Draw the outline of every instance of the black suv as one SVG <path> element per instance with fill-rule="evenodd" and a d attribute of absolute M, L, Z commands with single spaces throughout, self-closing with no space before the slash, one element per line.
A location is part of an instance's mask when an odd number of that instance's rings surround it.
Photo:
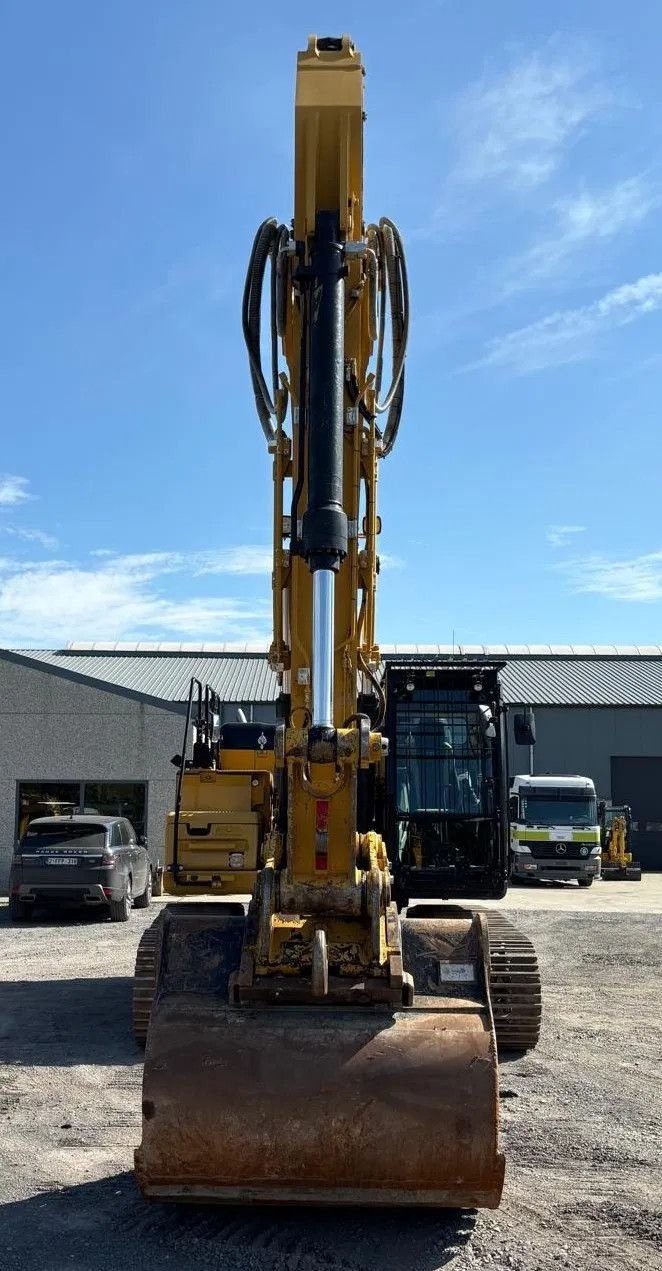
<path fill-rule="evenodd" d="M 132 907 L 147 908 L 153 895 L 162 892 L 162 865 L 150 855 L 144 836 L 139 836 L 126 818 L 75 814 L 68 816 L 41 817 L 30 822 L 15 850 L 11 866 L 9 887 L 11 920 L 18 921 L 28 919 L 37 903 L 75 902 L 87 906 L 108 906 L 111 921 L 127 921 Z"/>

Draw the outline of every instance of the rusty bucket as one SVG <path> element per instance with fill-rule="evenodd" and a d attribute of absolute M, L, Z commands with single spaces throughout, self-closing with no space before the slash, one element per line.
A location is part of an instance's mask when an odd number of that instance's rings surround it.
<path fill-rule="evenodd" d="M 208 910 L 197 922 L 170 914 L 165 931 L 158 988 L 149 1029 L 143 1085 L 143 1139 L 135 1157 L 139 1187 L 148 1198 L 196 1201 L 478 1207 L 499 1205 L 505 1164 L 498 1150 L 498 1100 L 495 1038 L 485 981 L 481 919 L 467 919 L 448 941 L 441 921 L 405 924 L 405 953 L 418 981 L 414 1005 L 403 1009 L 317 1006 L 229 1007 L 226 980 L 239 961 L 244 919 L 235 917 L 212 918 Z"/>

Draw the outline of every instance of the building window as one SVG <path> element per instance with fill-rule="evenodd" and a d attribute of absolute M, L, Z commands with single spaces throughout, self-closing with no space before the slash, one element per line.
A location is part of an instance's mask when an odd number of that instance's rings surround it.
<path fill-rule="evenodd" d="M 120 816 L 128 818 L 138 834 L 146 834 L 147 788 L 145 783 L 135 782 L 36 782 L 18 782 L 17 821 L 17 837 L 21 836 L 29 822 L 38 817 L 84 811 L 109 816 Z"/>
<path fill-rule="evenodd" d="M 38 817 L 67 814 L 80 808 L 81 794 L 80 783 L 46 782 L 20 782 L 18 786 L 17 837 L 21 837 L 29 822 Z"/>
<path fill-rule="evenodd" d="M 144 783 L 127 782 L 121 783 L 98 783 L 86 782 L 84 786 L 84 803 L 102 815 L 127 817 L 138 834 L 144 834 L 146 830 L 146 787 Z"/>

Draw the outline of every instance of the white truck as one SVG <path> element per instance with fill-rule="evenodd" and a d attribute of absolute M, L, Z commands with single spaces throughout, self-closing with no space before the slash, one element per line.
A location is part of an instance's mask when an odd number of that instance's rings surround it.
<path fill-rule="evenodd" d="M 510 828 L 511 876 L 516 879 L 576 880 L 580 887 L 589 887 L 600 873 L 601 855 L 600 831 L 596 793 L 593 781 L 589 778 L 576 775 L 522 775 L 512 778 L 509 803 Z"/>

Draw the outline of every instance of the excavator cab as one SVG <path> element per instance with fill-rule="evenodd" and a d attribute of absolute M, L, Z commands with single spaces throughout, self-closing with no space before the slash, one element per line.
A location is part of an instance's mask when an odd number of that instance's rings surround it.
<path fill-rule="evenodd" d="M 393 878 L 393 894 L 401 908 L 407 905 L 410 897 L 440 899 L 468 897 L 500 899 L 506 894 L 508 873 L 508 814 L 505 716 L 499 679 L 502 663 L 476 660 L 420 657 L 387 662 L 385 671 L 386 713 L 385 731 L 390 743 L 386 764 L 385 835 Z"/>

